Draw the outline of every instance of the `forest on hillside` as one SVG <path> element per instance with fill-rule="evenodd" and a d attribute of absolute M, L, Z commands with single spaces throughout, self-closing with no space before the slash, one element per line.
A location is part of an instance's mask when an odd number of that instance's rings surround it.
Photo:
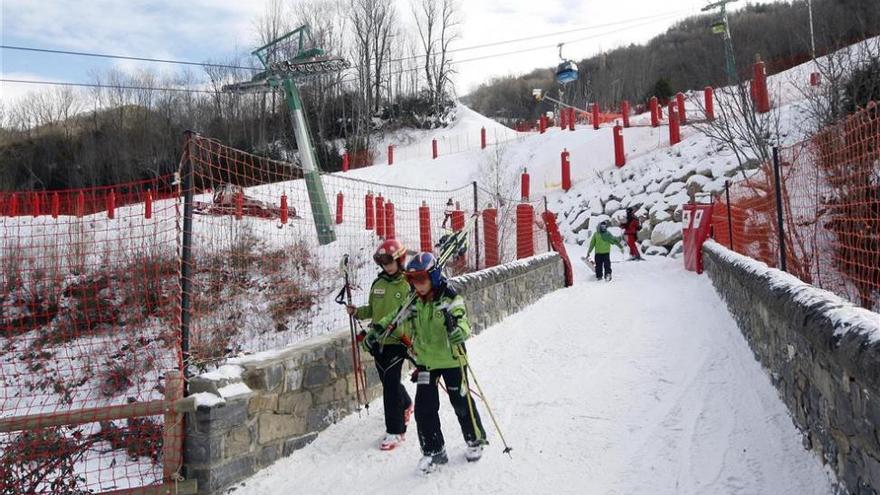
<path fill-rule="evenodd" d="M 564 101 L 583 108 L 592 102 L 598 102 L 603 109 L 617 109 L 622 99 L 639 104 L 654 95 L 663 100 L 679 91 L 726 85 L 724 49 L 721 36 L 712 33 L 710 28 L 717 15 L 707 13 L 682 20 L 644 45 L 631 45 L 611 50 L 577 62 L 581 78 L 565 87 Z M 747 6 L 728 15 L 738 74 L 743 78 L 750 78 L 751 64 L 759 57 L 766 62 L 769 73 L 778 72 L 809 60 L 812 56 L 807 2 L 799 0 Z M 537 69 L 522 76 L 500 77 L 482 85 L 463 99 L 476 111 L 509 123 L 517 120 L 537 118 L 544 111 L 553 110 L 550 102 L 536 104 L 532 96 L 532 89 L 541 89 L 556 98 L 559 86 L 554 79 L 555 66 Z M 816 52 L 821 55 L 872 36 L 880 35 L 880 0 L 813 0 Z"/>

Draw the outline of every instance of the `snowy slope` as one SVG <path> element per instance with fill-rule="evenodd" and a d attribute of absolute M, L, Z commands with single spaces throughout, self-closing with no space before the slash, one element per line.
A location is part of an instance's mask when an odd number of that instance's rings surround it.
<path fill-rule="evenodd" d="M 415 473 L 419 452 L 413 424 L 405 446 L 388 453 L 375 448 L 383 431 L 381 399 L 373 402 L 369 416 L 349 416 L 319 435 L 315 442 L 249 479 L 234 493 L 260 495 L 282 495 L 294 490 L 304 493 L 385 493 L 391 491 L 414 494 L 611 493 L 624 494 L 768 493 L 831 494 L 832 480 L 815 457 L 805 450 L 785 408 L 707 278 L 684 272 L 679 263 L 662 258 L 642 263 L 616 263 L 613 283 L 589 281 L 584 265 L 578 263 L 576 286 L 550 294 L 528 309 L 492 327 L 469 342 L 470 358 L 510 445 L 514 448 L 511 459 L 505 455 L 483 405 L 479 402 L 491 443 L 482 462 L 468 465 L 463 458 L 463 444 L 449 403 L 441 403 L 441 414 L 451 463 L 427 477 Z"/>

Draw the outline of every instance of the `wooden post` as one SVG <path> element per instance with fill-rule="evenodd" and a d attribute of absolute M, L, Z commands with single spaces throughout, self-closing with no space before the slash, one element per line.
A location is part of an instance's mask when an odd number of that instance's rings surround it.
<path fill-rule="evenodd" d="M 167 409 L 164 415 L 163 444 L 163 480 L 167 483 L 172 483 L 177 480 L 182 461 L 182 444 L 184 428 L 182 414 L 172 409 Z M 165 399 L 167 403 L 172 404 L 183 398 L 183 375 L 178 371 L 170 371 L 165 374 Z"/>

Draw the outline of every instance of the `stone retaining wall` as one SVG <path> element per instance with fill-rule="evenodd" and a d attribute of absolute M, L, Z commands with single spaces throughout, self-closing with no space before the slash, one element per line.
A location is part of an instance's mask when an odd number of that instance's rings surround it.
<path fill-rule="evenodd" d="M 808 285 L 785 273 L 733 252 L 714 242 L 707 242 L 703 249 L 705 271 L 724 300 L 757 358 L 768 372 L 782 399 L 788 407 L 794 422 L 804 435 L 805 447 L 814 451 L 835 472 L 845 491 L 856 495 L 880 493 L 880 315 L 854 306 L 831 293 Z"/>
<path fill-rule="evenodd" d="M 197 396 L 200 406 L 197 411 L 186 415 L 185 478 L 198 480 L 201 494 L 217 493 L 313 441 L 321 430 L 353 411 L 354 381 L 349 331 L 345 329 L 321 336 L 287 349 L 234 359 L 216 371 L 191 379 L 189 393 Z M 466 300 L 470 318 L 475 334 L 528 305 L 544 295 L 564 286 L 563 263 L 555 252 L 455 278 L 453 284 Z M 363 354 L 371 399 L 381 394 L 379 380 L 370 356 Z"/>

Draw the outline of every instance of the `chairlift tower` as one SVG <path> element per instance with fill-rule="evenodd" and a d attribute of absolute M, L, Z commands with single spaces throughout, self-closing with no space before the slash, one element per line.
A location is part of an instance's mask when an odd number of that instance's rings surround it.
<path fill-rule="evenodd" d="M 730 32 L 726 7 L 728 3 L 732 3 L 739 0 L 721 0 L 705 6 L 700 10 L 707 11 L 720 8 L 720 19 L 714 22 L 712 26 L 713 33 L 723 35 L 726 63 L 726 69 L 729 85 L 735 85 L 738 81 L 738 77 L 736 71 L 735 61 L 732 43 L 732 38 Z"/>
<path fill-rule="evenodd" d="M 325 245 L 335 241 L 336 237 L 330 212 L 320 175 L 320 168 L 311 138 L 301 97 L 296 82 L 313 77 L 340 71 L 348 67 L 348 63 L 340 57 L 327 56 L 322 49 L 315 47 L 308 25 L 304 25 L 253 51 L 252 55 L 256 56 L 263 65 L 265 70 L 257 74 L 249 81 L 224 86 L 223 91 L 240 92 L 270 92 L 279 88 L 284 91 L 300 156 L 319 243 Z M 292 57 L 284 58 L 292 52 Z"/>

